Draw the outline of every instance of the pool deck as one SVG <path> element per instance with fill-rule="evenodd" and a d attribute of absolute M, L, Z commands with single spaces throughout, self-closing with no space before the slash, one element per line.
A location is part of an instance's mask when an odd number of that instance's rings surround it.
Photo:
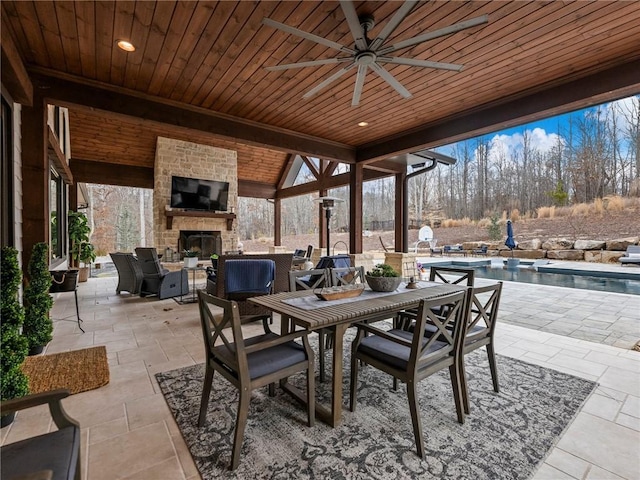
<path fill-rule="evenodd" d="M 640 339 L 640 295 L 635 295 L 541 285 L 504 281 L 500 309 L 500 321 L 536 330 L 628 349 L 632 348 Z M 563 273 L 579 271 L 583 275 L 587 272 L 597 276 L 617 276 L 617 274 L 634 275 L 640 282 L 640 268 L 634 267 L 582 262 L 553 261 L 545 268 L 558 270 Z M 453 258 L 454 265 L 460 266 L 467 265 L 487 264 L 487 258 Z M 442 263 L 443 257 L 421 257 L 417 260 L 426 265 Z M 477 279 L 475 283 L 494 282 L 488 279 Z M 451 260 L 445 257 L 444 262 Z"/>

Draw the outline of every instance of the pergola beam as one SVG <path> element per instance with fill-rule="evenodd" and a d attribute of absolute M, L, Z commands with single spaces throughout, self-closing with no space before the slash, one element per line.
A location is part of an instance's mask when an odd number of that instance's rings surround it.
<path fill-rule="evenodd" d="M 335 142 L 214 112 L 209 110 L 159 98 L 121 88 L 68 76 L 64 79 L 57 76 L 43 74 L 41 69 L 37 69 L 32 75 L 35 85 L 46 97 L 50 103 L 71 108 L 87 108 L 131 116 L 145 120 L 204 132 L 239 141 L 246 144 L 271 148 L 278 151 L 295 152 L 300 154 L 351 163 L 355 162 L 355 148 Z"/>
<path fill-rule="evenodd" d="M 410 132 L 383 139 L 358 147 L 357 162 L 370 163 L 396 155 L 452 143 L 492 132 L 618 99 L 638 93 L 640 89 L 640 60 L 636 60 L 572 80 L 560 85 L 556 85 L 522 96 L 498 103 L 481 106 L 463 115 L 415 129 Z"/>

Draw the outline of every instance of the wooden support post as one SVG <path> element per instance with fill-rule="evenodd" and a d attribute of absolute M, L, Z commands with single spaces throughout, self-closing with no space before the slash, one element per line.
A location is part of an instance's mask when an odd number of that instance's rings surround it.
<path fill-rule="evenodd" d="M 404 211 L 404 196 L 406 193 L 404 187 L 406 172 L 400 172 L 395 175 L 395 223 L 394 228 L 395 232 L 395 252 L 402 252 L 404 237 L 405 226 L 403 225 Z"/>
<path fill-rule="evenodd" d="M 49 242 L 50 229 L 49 206 L 50 172 L 48 153 L 47 109 L 43 96 L 35 95 L 33 101 L 33 107 L 22 106 L 22 115 L 22 178 L 24 195 L 22 197 L 23 206 L 22 215 L 23 219 L 22 258 L 23 272 L 26 272 L 34 244 L 41 242 Z M 66 217 L 65 212 L 58 212 L 63 221 Z"/>
<path fill-rule="evenodd" d="M 318 204 L 318 221 L 319 249 L 322 251 L 326 251 L 327 246 L 326 243 L 326 233 L 327 223 L 324 210 L 321 205 Z M 318 193 L 320 197 L 327 196 L 327 190 L 320 190 Z"/>
<path fill-rule="evenodd" d="M 364 168 L 362 164 L 356 164 L 351 166 L 350 175 L 350 188 L 349 192 L 350 198 L 349 229 L 350 253 L 355 254 L 362 253 L 363 246 L 362 242 L 363 224 L 362 218 L 363 202 L 363 176 Z"/>
<path fill-rule="evenodd" d="M 282 216 L 282 204 L 281 199 L 275 199 L 274 202 L 274 246 L 281 246 L 282 242 L 282 232 L 281 228 Z"/>

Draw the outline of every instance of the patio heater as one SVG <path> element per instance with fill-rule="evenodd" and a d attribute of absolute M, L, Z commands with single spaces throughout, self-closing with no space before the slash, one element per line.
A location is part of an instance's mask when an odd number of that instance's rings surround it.
<path fill-rule="evenodd" d="M 328 197 L 320 197 L 316 200 L 325 211 L 326 223 L 326 247 L 327 251 L 326 255 L 330 257 L 330 220 L 332 215 L 332 211 L 336 204 L 344 202 L 344 200 L 336 197 Z"/>

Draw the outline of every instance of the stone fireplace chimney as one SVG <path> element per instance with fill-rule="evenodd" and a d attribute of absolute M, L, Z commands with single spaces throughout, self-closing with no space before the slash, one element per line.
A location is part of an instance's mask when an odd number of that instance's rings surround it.
<path fill-rule="evenodd" d="M 235 250 L 238 238 L 237 231 L 237 222 L 224 217 L 214 218 L 206 211 L 201 217 L 195 212 L 189 212 L 190 216 L 173 216 L 168 223 L 166 213 L 169 208 L 171 191 L 171 175 L 209 180 L 224 181 L 229 183 L 228 205 L 229 209 L 237 207 L 237 153 L 230 150 L 162 137 L 158 137 L 156 150 L 154 176 L 154 237 L 155 247 L 161 252 L 168 247 L 175 251 L 187 248 L 180 240 L 180 231 L 206 232 L 219 237 L 214 243 L 221 252 Z"/>

